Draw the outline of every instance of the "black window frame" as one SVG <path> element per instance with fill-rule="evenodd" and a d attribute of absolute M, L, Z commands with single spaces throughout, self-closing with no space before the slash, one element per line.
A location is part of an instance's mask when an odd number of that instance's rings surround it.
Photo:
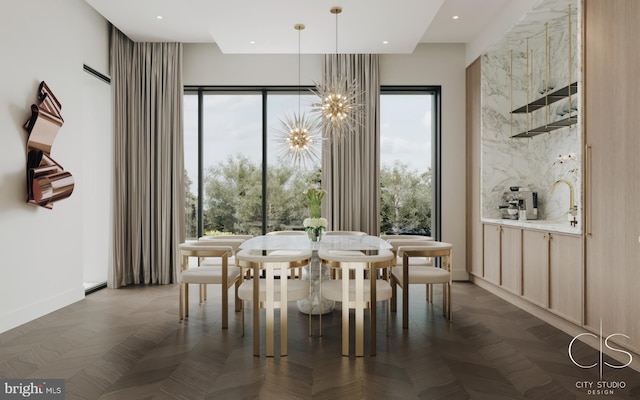
<path fill-rule="evenodd" d="M 183 89 L 183 95 L 191 95 L 196 94 L 198 98 L 198 173 L 196 179 L 198 190 L 197 237 L 203 236 L 204 227 L 203 208 L 203 149 L 204 133 L 203 124 L 204 118 L 203 101 L 204 95 L 208 93 L 229 94 L 261 94 L 262 100 L 262 130 L 261 134 L 262 148 L 262 234 L 266 234 L 267 220 L 267 151 L 268 147 L 267 134 L 267 117 L 268 93 L 296 93 L 307 92 L 314 87 L 308 86 L 212 86 L 186 85 Z M 433 207 L 432 219 L 433 225 L 432 234 L 437 241 L 441 236 L 441 122 L 442 118 L 441 111 L 441 86 L 418 86 L 414 85 L 400 86 L 382 85 L 380 89 L 380 95 L 395 94 L 424 93 L 434 95 L 434 112 L 435 112 L 432 153 L 434 176 L 434 186 L 432 203 Z"/>

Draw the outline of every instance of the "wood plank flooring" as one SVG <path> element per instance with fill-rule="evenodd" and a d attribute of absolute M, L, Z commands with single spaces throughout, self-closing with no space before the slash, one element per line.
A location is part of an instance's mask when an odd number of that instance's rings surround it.
<path fill-rule="evenodd" d="M 385 335 L 385 307 L 378 307 L 377 357 L 341 357 L 340 312 L 323 316 L 323 337 L 318 337 L 318 317 L 313 318 L 314 337 L 308 337 L 308 317 L 298 311 L 294 301 L 289 306 L 289 356 L 282 358 L 253 357 L 252 353 L 250 305 L 247 310 L 246 333 L 243 338 L 240 313 L 234 313 L 231 303 L 229 329 L 221 330 L 219 285 L 210 285 L 208 303 L 197 305 L 197 290 L 191 290 L 190 318 L 179 324 L 177 317 L 178 287 L 174 285 L 133 287 L 116 290 L 103 289 L 76 303 L 0 335 L 0 378 L 65 378 L 66 399 L 97 399 L 110 400 L 133 399 L 386 399 L 525 399 L 640 398 L 640 374 L 629 368 L 605 370 L 606 381 L 625 382 L 625 389 L 615 389 L 612 394 L 588 394 L 586 389 L 577 388 L 578 382 L 598 382 L 598 371 L 581 369 L 571 363 L 567 354 L 569 336 L 473 284 L 456 281 L 453 291 L 453 325 L 441 316 L 440 292 L 437 288 L 433 306 L 424 301 L 424 288 L 412 286 L 410 294 L 410 326 L 408 330 L 401 329 L 401 312 L 391 314 L 389 337 Z M 598 358 L 597 351 L 579 344 L 575 353 L 578 360 L 589 363 Z"/>

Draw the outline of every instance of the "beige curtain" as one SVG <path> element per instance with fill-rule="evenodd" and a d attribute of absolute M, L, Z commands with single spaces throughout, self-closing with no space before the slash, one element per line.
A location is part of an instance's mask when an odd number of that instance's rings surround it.
<path fill-rule="evenodd" d="M 114 261 L 113 273 L 109 280 L 109 287 L 118 287 L 133 284 L 168 284 L 176 281 L 176 269 L 178 264 L 177 247 L 184 239 L 184 195 L 182 45 L 178 43 L 134 43 L 117 29 L 112 27 L 110 57 L 113 101 L 115 174 L 114 181 Z"/>
<path fill-rule="evenodd" d="M 361 94 L 358 102 L 364 106 L 360 122 L 354 131 L 341 140 L 331 138 L 330 132 L 324 131 L 322 163 L 322 184 L 327 193 L 322 214 L 328 216 L 330 230 L 358 230 L 373 235 L 379 235 L 379 207 L 380 191 L 379 187 L 380 143 L 379 112 L 379 56 L 370 54 L 325 55 L 323 78 L 326 82 L 344 77 L 349 84 L 355 81 Z"/>

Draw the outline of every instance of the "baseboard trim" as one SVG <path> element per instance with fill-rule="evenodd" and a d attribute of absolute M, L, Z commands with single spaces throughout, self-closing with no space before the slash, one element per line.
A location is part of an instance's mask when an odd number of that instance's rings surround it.
<path fill-rule="evenodd" d="M 0 316 L 0 334 L 50 313 L 83 299 L 85 295 L 84 289 L 81 284 L 77 289 L 69 290 L 56 295 L 38 301 L 34 303 L 28 304 L 16 309 L 13 309 Z"/>

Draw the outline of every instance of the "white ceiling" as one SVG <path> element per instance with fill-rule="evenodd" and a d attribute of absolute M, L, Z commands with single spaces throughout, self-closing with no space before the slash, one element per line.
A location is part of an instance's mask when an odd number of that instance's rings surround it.
<path fill-rule="evenodd" d="M 344 11 L 337 17 L 338 37 L 338 53 L 412 53 L 417 43 L 466 43 L 471 41 L 506 7 L 510 0 L 311 0 L 84 0 L 134 41 L 174 41 L 186 43 L 197 42 L 215 42 L 225 54 L 281 54 L 298 52 L 298 34 L 293 25 L 300 23 L 307 27 L 300 34 L 300 52 L 318 54 L 336 52 L 336 15 L 329 13 L 332 6 L 340 6 Z M 454 15 L 460 16 L 456 21 Z"/>

